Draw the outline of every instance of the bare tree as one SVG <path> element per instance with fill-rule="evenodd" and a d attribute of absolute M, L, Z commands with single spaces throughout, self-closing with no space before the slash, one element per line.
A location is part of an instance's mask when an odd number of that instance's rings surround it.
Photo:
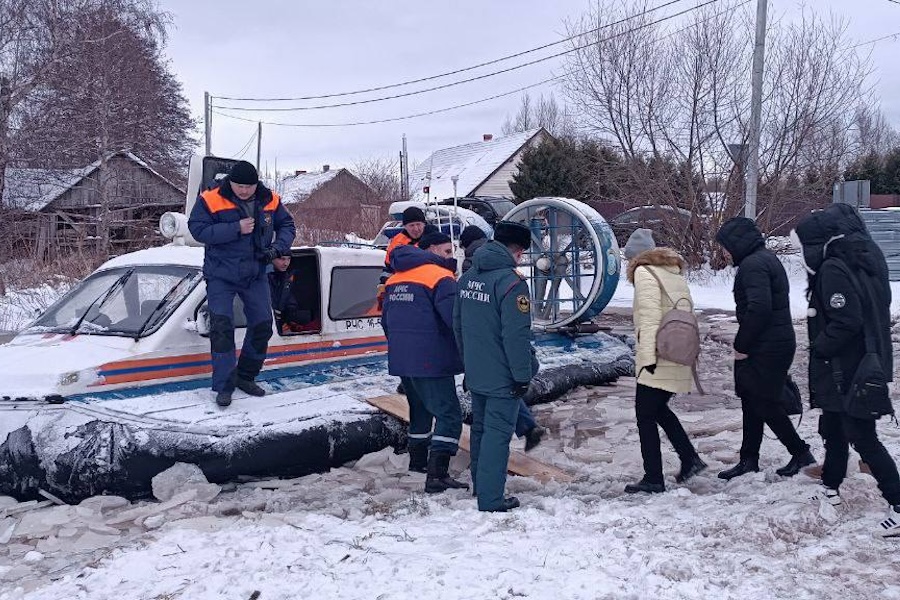
<path fill-rule="evenodd" d="M 645 0 L 611 0 L 595 5 L 582 18 L 569 24 L 569 33 L 575 35 L 566 68 L 565 93 L 589 132 L 611 141 L 633 168 L 624 175 L 634 180 L 659 176 L 664 178 L 651 185 L 644 179 L 643 189 L 653 189 L 652 203 L 676 205 L 705 214 L 707 251 L 719 222 L 741 211 L 749 108 L 753 18 L 747 9 L 739 10 L 736 2 L 713 5 L 691 13 L 690 21 L 675 28 L 655 22 L 643 11 L 649 6 Z M 797 213 L 799 204 L 819 201 L 827 179 L 836 177 L 852 155 L 849 132 L 857 107 L 866 102 L 869 63 L 855 51 L 842 22 L 806 12 L 798 22 L 773 21 L 767 48 L 760 172 L 760 224 L 765 230 L 777 229 Z M 651 162 L 677 164 L 676 169 L 647 169 Z M 616 25 L 626 14 L 639 16 Z"/>
<path fill-rule="evenodd" d="M 553 135 L 557 137 L 572 137 L 575 133 L 575 125 L 573 116 L 565 105 L 560 105 L 552 93 L 547 97 L 541 96 L 534 102 L 529 94 L 525 93 L 521 98 L 519 108 L 515 115 L 508 115 L 501 128 L 502 134 L 507 135 L 523 132 L 542 127 L 546 129 Z"/>
<path fill-rule="evenodd" d="M 372 189 L 377 199 L 385 204 L 408 199 L 402 197 L 401 185 L 399 171 L 399 158 L 385 157 L 360 158 L 348 169 L 358 178 Z"/>

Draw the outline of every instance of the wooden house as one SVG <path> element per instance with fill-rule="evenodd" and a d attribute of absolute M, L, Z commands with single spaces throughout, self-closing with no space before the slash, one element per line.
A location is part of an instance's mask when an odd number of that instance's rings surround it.
<path fill-rule="evenodd" d="M 21 233 L 25 245 L 29 246 L 35 257 L 51 259 L 61 254 L 76 251 L 90 251 L 99 247 L 104 227 L 108 228 L 110 254 L 118 254 L 149 246 L 159 241 L 157 230 L 160 216 L 165 212 L 183 210 L 185 193 L 178 185 L 160 174 L 131 152 L 116 152 L 106 158 L 106 170 L 102 169 L 100 160 L 80 169 L 7 169 L 3 197 L 3 208 L 19 211 L 23 222 Z M 107 211 L 103 206 L 103 190 L 107 198 Z"/>
<path fill-rule="evenodd" d="M 275 187 L 281 196 L 285 206 L 294 218 L 298 231 L 297 242 L 307 244 L 344 240 L 343 235 L 353 233 L 367 240 L 374 237 L 387 217 L 387 205 L 371 188 L 345 168 L 332 169 L 326 164 L 321 171 L 312 172 L 300 171 L 279 181 Z"/>

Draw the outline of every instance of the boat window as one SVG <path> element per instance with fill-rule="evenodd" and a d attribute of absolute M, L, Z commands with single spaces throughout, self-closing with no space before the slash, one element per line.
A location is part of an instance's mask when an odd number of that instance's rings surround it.
<path fill-rule="evenodd" d="M 198 268 L 174 265 L 141 265 L 113 268 L 92 274 L 52 306 L 27 329 L 28 333 L 48 332 L 78 334 L 110 335 L 140 338 L 155 332 L 198 284 L 202 277 Z"/>
<path fill-rule="evenodd" d="M 332 270 L 328 312 L 330 318 L 335 321 L 341 320 L 381 316 L 377 304 L 377 288 L 382 270 L 382 267 L 339 267 Z"/>
<path fill-rule="evenodd" d="M 210 329 L 210 315 L 208 307 L 208 301 L 205 299 L 195 311 L 195 321 L 198 327 L 197 331 L 204 337 L 208 337 Z M 247 322 L 244 313 L 243 303 L 239 296 L 235 295 L 233 302 L 233 321 L 235 329 L 247 328 Z"/>

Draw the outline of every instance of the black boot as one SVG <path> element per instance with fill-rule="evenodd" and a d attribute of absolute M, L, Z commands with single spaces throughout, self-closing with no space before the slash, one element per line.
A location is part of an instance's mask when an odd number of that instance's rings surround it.
<path fill-rule="evenodd" d="M 735 466 L 719 473 L 717 478 L 728 480 L 745 474 L 751 472 L 759 472 L 758 459 L 741 459 Z"/>
<path fill-rule="evenodd" d="M 642 492 L 649 493 L 661 493 L 665 491 L 665 487 L 663 483 L 656 483 L 648 481 L 645 477 L 638 482 L 626 485 L 625 492 L 631 494 Z"/>
<path fill-rule="evenodd" d="M 497 508 L 484 511 L 482 512 L 507 512 L 513 509 L 520 507 L 520 502 L 517 497 L 511 497 L 505 497 L 501 503 L 501 505 Z"/>
<path fill-rule="evenodd" d="M 707 469 L 707 465 L 698 455 L 694 455 L 690 461 L 682 463 L 680 471 L 675 479 L 677 483 L 683 483 Z"/>
<path fill-rule="evenodd" d="M 428 460 L 427 475 L 425 486 L 426 493 L 440 493 L 448 489 L 468 489 L 469 485 L 454 479 L 449 475 L 449 463 L 452 456 L 446 452 L 436 452 L 432 451 L 429 456 Z"/>
<path fill-rule="evenodd" d="M 527 452 L 535 448 L 541 441 L 543 437 L 547 432 L 545 428 L 536 425 L 525 434 L 526 443 L 524 449 Z"/>
<path fill-rule="evenodd" d="M 221 407 L 226 407 L 230 405 L 232 401 L 232 391 L 219 391 L 216 396 L 216 404 Z"/>
<path fill-rule="evenodd" d="M 235 384 L 236 387 L 251 396 L 261 397 L 266 395 L 265 390 L 258 385 L 254 380 L 237 378 Z"/>
<path fill-rule="evenodd" d="M 786 477 L 791 477 L 799 473 L 802 468 L 815 463 L 816 460 L 808 449 L 803 453 L 793 457 L 791 459 L 785 466 L 776 470 L 776 474 Z"/>
<path fill-rule="evenodd" d="M 420 444 L 410 445 L 408 449 L 409 457 L 409 465 L 408 470 L 412 472 L 427 473 L 428 469 L 428 443 Z"/>

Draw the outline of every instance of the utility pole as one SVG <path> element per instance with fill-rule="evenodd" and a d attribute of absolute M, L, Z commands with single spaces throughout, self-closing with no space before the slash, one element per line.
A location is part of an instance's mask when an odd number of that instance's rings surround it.
<path fill-rule="evenodd" d="M 212 127 L 211 119 L 212 115 L 211 110 L 210 96 L 208 92 L 204 92 L 204 116 L 205 150 L 205 156 L 211 156 L 211 125 Z"/>
<path fill-rule="evenodd" d="M 261 147 L 262 125 L 262 121 L 258 122 L 257 143 L 257 157 L 256 164 L 258 170 L 260 168 L 261 156 Z"/>
<path fill-rule="evenodd" d="M 401 166 L 400 164 L 401 172 L 401 195 L 404 201 L 410 199 L 408 164 L 407 141 L 406 134 L 403 134 L 402 139 Z"/>
<path fill-rule="evenodd" d="M 749 142 L 749 161 L 746 177 L 745 204 L 745 216 L 755 221 L 757 214 L 757 195 L 759 168 L 759 149 L 760 143 L 762 94 L 768 0 L 757 0 L 757 9 L 755 43 L 752 66 L 752 73 L 751 84 L 752 88 Z"/>

